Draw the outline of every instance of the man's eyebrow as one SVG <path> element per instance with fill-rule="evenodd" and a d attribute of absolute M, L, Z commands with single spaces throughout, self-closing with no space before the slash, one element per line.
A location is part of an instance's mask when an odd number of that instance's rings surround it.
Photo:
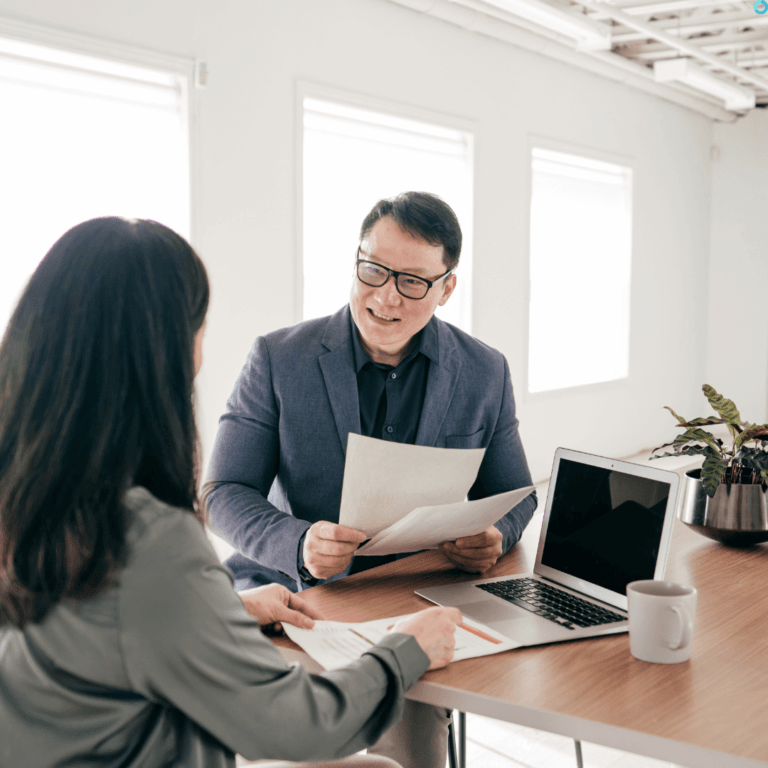
<path fill-rule="evenodd" d="M 402 270 L 395 270 L 400 273 L 411 274 L 418 277 L 422 277 L 429 279 L 428 275 L 432 273 L 422 267 L 418 267 L 416 268 L 409 268 Z M 389 265 L 377 259 L 375 255 L 365 253 L 361 248 L 360 253 L 367 260 L 392 269 Z"/>

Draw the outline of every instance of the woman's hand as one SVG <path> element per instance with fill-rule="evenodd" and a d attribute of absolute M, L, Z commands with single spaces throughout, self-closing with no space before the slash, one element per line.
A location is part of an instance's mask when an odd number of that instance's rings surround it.
<path fill-rule="evenodd" d="M 248 613 L 257 619 L 263 630 L 269 630 L 278 634 L 282 632 L 282 622 L 289 623 L 301 628 L 311 629 L 314 625 L 314 620 L 322 618 L 319 613 L 305 604 L 304 600 L 280 584 L 270 584 L 242 591 L 238 593 Z"/>
<path fill-rule="evenodd" d="M 434 607 L 423 610 L 407 619 L 402 620 L 393 626 L 391 631 L 413 635 L 424 652 L 429 658 L 430 662 L 429 671 L 447 666 L 453 657 L 455 642 L 455 626 L 461 622 L 462 616 L 458 608 Z"/>

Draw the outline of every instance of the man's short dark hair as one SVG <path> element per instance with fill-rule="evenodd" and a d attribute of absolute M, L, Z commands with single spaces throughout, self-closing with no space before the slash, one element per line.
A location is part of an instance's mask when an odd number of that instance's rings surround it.
<path fill-rule="evenodd" d="M 442 245 L 444 250 L 443 260 L 447 270 L 455 269 L 458 265 L 462 243 L 462 232 L 456 215 L 449 205 L 438 196 L 430 193 L 409 191 L 402 193 L 394 197 L 380 200 L 365 218 L 360 231 L 360 243 L 367 238 L 376 222 L 387 216 L 393 218 L 401 230 L 434 246 Z"/>

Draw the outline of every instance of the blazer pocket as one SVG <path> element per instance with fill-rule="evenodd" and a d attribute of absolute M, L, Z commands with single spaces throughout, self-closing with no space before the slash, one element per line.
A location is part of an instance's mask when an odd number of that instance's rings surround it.
<path fill-rule="evenodd" d="M 446 435 L 446 448 L 451 448 L 470 449 L 483 447 L 483 439 L 486 428 L 482 428 L 475 433 L 467 435 Z"/>

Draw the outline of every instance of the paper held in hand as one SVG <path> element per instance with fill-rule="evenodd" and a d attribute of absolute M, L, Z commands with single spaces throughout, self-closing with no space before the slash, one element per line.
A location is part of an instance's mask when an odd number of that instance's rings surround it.
<path fill-rule="evenodd" d="M 467 494 L 475 480 L 486 449 L 447 449 L 396 443 L 350 433 L 348 440 L 339 523 L 365 532 L 371 539 L 356 551 L 355 555 L 384 555 L 438 548 L 439 543 L 481 533 L 496 522 L 534 490 L 531 486 L 472 501 L 465 501 Z"/>
<path fill-rule="evenodd" d="M 349 623 L 329 621 L 316 621 L 313 629 L 303 629 L 283 622 L 285 633 L 311 657 L 326 669 L 335 669 L 346 665 L 355 660 L 374 645 L 399 621 L 408 617 L 408 615 L 359 623 Z M 518 647 L 519 643 L 508 639 L 489 628 L 465 617 L 456 629 L 453 661 L 485 656 Z"/>

